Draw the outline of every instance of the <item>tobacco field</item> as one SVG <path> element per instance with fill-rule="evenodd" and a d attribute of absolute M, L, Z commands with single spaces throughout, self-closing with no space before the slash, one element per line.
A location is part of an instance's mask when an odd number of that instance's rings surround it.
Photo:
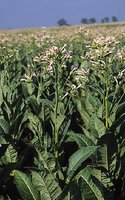
<path fill-rule="evenodd" d="M 125 200 L 125 24 L 120 25 L 97 25 L 81 27 L 46 28 L 26 30 L 16 30 L 0 31 L 0 200 Z"/>

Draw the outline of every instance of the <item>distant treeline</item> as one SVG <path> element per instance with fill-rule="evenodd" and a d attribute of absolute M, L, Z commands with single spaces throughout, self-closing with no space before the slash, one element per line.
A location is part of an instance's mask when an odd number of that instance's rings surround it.
<path fill-rule="evenodd" d="M 102 23 L 117 22 L 118 20 L 119 19 L 115 16 L 112 16 L 111 19 L 108 17 L 106 17 L 102 18 L 100 22 Z M 87 19 L 89 18 L 82 18 L 80 22 L 82 24 L 92 24 L 97 22 L 96 18 L 92 17 L 92 18 Z M 57 21 L 58 26 L 69 26 L 70 25 L 67 21 L 66 19 L 62 18 Z"/>

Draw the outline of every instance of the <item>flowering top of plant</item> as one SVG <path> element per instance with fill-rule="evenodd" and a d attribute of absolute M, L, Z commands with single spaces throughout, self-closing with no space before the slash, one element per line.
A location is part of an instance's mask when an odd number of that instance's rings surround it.
<path fill-rule="evenodd" d="M 67 46 L 65 43 L 63 47 L 53 46 L 52 46 L 45 51 L 45 53 L 39 56 L 34 57 L 33 61 L 35 62 L 48 63 L 49 65 L 50 66 L 51 66 L 57 62 L 62 63 L 68 59 L 72 58 L 72 52 L 66 49 L 66 45 Z"/>
<path fill-rule="evenodd" d="M 87 46 L 88 50 L 86 54 L 84 59 L 85 59 L 89 60 L 92 65 L 96 66 L 100 66 L 101 68 L 105 68 L 104 67 L 107 61 L 107 63 L 112 63 L 112 62 L 114 58 L 114 54 L 116 50 L 117 44 L 119 43 L 114 36 L 105 36 L 107 37 L 102 36 L 98 37 L 100 36 L 96 37 L 98 38 L 93 39 L 93 40 L 90 46 Z"/>

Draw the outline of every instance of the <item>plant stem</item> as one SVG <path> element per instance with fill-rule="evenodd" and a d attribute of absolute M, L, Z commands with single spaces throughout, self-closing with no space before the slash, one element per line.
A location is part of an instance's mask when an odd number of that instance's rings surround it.
<path fill-rule="evenodd" d="M 106 123 L 105 121 L 106 125 L 107 130 L 108 128 L 108 118 L 109 114 L 108 111 L 109 113 L 108 108 L 108 98 L 109 90 L 108 77 L 107 70 L 108 70 L 106 66 L 105 77 L 105 86 L 106 90 L 105 99 L 105 107 L 106 119 Z"/>
<path fill-rule="evenodd" d="M 59 98 L 58 83 L 58 65 L 56 65 L 55 68 L 55 102 L 54 117 L 54 121 L 55 125 L 54 130 L 55 146 L 55 152 L 56 164 L 58 161 L 58 155 L 59 157 L 58 153 L 59 155 L 58 150 L 58 140 L 59 142 L 58 128 L 57 123 L 58 123 L 57 119 L 58 121 L 57 117 L 58 119 L 58 106 Z"/>
<path fill-rule="evenodd" d="M 70 189 L 68 192 L 68 200 L 70 200 Z"/>

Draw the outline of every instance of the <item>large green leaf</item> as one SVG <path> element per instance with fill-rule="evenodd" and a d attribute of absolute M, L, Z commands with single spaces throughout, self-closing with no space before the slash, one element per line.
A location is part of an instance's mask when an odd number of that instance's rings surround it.
<path fill-rule="evenodd" d="M 22 87 L 22 91 L 25 98 L 30 97 L 28 96 L 32 95 L 33 91 L 33 83 L 29 82 L 23 82 L 21 83 Z"/>
<path fill-rule="evenodd" d="M 4 154 L 0 159 L 0 164 L 5 164 L 6 165 L 7 164 L 16 163 L 17 159 L 17 152 L 15 148 L 14 150 L 14 147 L 10 144 L 9 144 Z"/>
<path fill-rule="evenodd" d="M 98 140 L 97 140 L 91 132 L 87 130 L 82 126 L 81 127 L 84 133 L 87 137 L 88 138 L 96 145 Z"/>
<path fill-rule="evenodd" d="M 3 102 L 3 93 L 1 85 L 0 86 L 0 107 Z"/>
<path fill-rule="evenodd" d="M 37 99 L 33 96 L 31 96 L 27 98 L 27 102 L 31 109 L 33 113 L 35 113 L 37 116 L 40 112 L 40 108 L 38 104 Z"/>
<path fill-rule="evenodd" d="M 46 152 L 41 152 L 38 150 L 37 149 L 38 157 L 38 163 L 40 167 L 41 168 L 47 170 L 50 174 L 51 172 L 52 177 L 53 175 L 53 173 L 52 173 L 55 168 L 55 160 L 54 156 L 50 153 Z"/>
<path fill-rule="evenodd" d="M 92 135 L 97 139 L 99 138 L 99 134 L 96 126 L 95 125 L 95 119 L 97 118 L 96 115 L 97 114 L 93 114 L 90 119 L 89 121 L 88 128 L 89 128 Z"/>
<path fill-rule="evenodd" d="M 60 128 L 65 118 L 66 117 L 62 114 L 61 116 L 61 114 L 57 117 L 56 128 L 57 126 L 57 130 L 58 132 Z"/>
<path fill-rule="evenodd" d="M 86 159 L 88 159 L 91 155 L 95 153 L 98 147 L 96 146 L 90 146 L 88 147 L 84 147 L 78 150 L 71 156 L 69 160 L 69 164 L 68 171 L 67 170 L 68 179 L 71 179 L 76 171 Z"/>
<path fill-rule="evenodd" d="M 101 166 L 105 168 L 110 173 L 113 175 L 116 169 L 117 163 L 118 165 L 117 158 L 118 147 L 117 143 L 116 138 L 113 132 L 107 132 L 103 137 L 99 139 L 98 144 L 99 146 L 100 144 L 100 148 L 98 150 L 97 156 L 98 162 L 98 166 Z"/>
<path fill-rule="evenodd" d="M 78 174 L 77 179 L 78 180 L 82 195 L 82 199 L 85 200 L 104 200 L 103 194 L 99 187 L 94 182 L 92 178 L 91 170 L 93 170 L 89 167 L 87 167 L 84 169 Z"/>
<path fill-rule="evenodd" d="M 108 151 L 106 143 L 105 145 L 102 145 L 98 150 L 98 166 L 104 167 L 107 171 L 109 166 L 108 159 Z"/>
<path fill-rule="evenodd" d="M 61 193 L 61 190 L 58 184 L 55 180 L 53 176 L 48 172 L 47 173 L 41 172 L 42 173 L 34 172 L 32 170 L 32 180 L 35 187 L 39 190 L 40 194 L 41 200 L 56 200 Z"/>
<path fill-rule="evenodd" d="M 91 140 L 87 137 L 84 135 L 79 133 L 75 133 L 71 131 L 71 132 L 68 133 L 69 137 L 73 139 L 72 140 L 76 141 L 77 145 L 78 143 L 79 148 L 80 148 L 87 146 L 91 146 L 95 144 L 91 141 L 93 140 Z"/>
<path fill-rule="evenodd" d="M 90 118 L 90 116 L 86 110 L 85 105 L 84 107 L 83 101 L 82 103 L 80 98 L 80 101 L 78 98 L 77 100 L 77 107 L 83 121 L 87 129 L 88 129 L 89 122 Z"/>
<path fill-rule="evenodd" d="M 43 105 L 49 107 L 52 111 L 53 109 L 53 102 L 47 99 L 40 99 L 40 101 Z"/>
<path fill-rule="evenodd" d="M 60 131 L 61 133 L 60 132 L 61 137 L 60 138 L 59 144 L 60 146 L 62 142 L 63 143 L 68 132 L 69 127 L 71 122 L 71 119 L 67 119 L 66 117 L 66 120 L 64 121 L 66 121 L 63 128 L 63 126 L 62 126 Z"/>
<path fill-rule="evenodd" d="M 106 128 L 104 124 L 99 118 L 95 117 L 95 129 L 97 130 L 99 137 L 99 138 L 105 134 L 106 130 Z"/>
<path fill-rule="evenodd" d="M 6 120 L 2 118 L 0 118 L 0 134 L 3 134 L 1 135 L 6 134 L 10 131 L 9 130 L 10 126 Z"/>
<path fill-rule="evenodd" d="M 55 113 L 53 112 L 51 112 L 51 119 L 53 123 L 56 128 L 57 133 L 58 132 L 65 118 L 66 117 L 62 114 L 58 114 L 57 118 L 55 118 Z"/>
<path fill-rule="evenodd" d="M 28 128 L 34 133 L 34 135 L 38 134 L 39 131 L 39 137 L 41 137 L 42 133 L 42 131 L 41 122 L 37 116 L 31 113 L 28 113 L 27 118 L 29 122 L 28 124 Z"/>
<path fill-rule="evenodd" d="M 41 200 L 40 198 L 40 194 L 38 190 L 34 187 L 30 179 L 26 174 L 21 172 L 22 171 L 16 170 L 13 171 L 14 176 L 14 180 L 17 188 L 23 200 Z"/>

